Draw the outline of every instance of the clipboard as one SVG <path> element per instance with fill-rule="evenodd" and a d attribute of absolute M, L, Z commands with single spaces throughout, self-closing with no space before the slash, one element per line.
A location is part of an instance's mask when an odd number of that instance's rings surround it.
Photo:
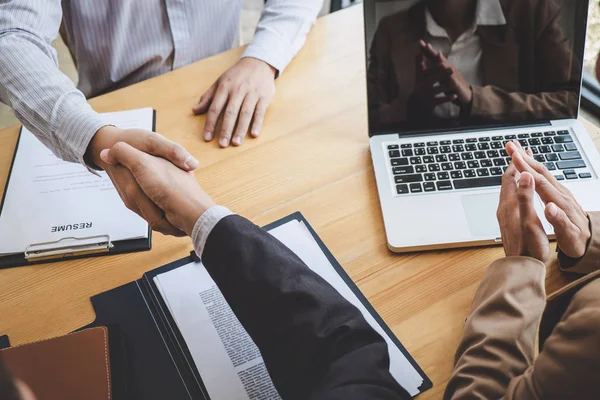
<path fill-rule="evenodd" d="M 148 238 L 131 239 L 127 240 L 112 241 L 109 234 L 90 236 L 76 236 L 70 235 L 53 242 L 35 243 L 29 244 L 24 252 L 2 256 L 0 256 L 0 269 L 22 266 L 85 258 L 150 250 L 152 246 L 152 229 L 148 227 Z M 14 153 L 0 206 L 0 214 L 2 213 L 21 137 L 20 131 Z M 156 111 L 153 109 L 152 122 L 152 130 L 155 131 L 156 125 Z"/>
<path fill-rule="evenodd" d="M 187 346 L 153 279 L 158 275 L 200 260 L 193 250 L 190 255 L 148 272 L 139 279 L 91 298 L 91 302 L 96 315 L 95 321 L 81 329 L 99 326 L 119 326 L 123 343 L 121 347 L 125 349 L 125 365 L 116 366 L 121 370 L 126 370 L 130 399 L 157 400 L 167 398 L 191 400 L 211 400 Z M 420 393 L 429 389 L 433 386 L 431 381 L 361 292 L 300 212 L 296 212 L 264 227 L 267 231 L 294 220 L 303 222 L 335 269 L 394 343 L 423 379 L 423 384 L 419 387 Z M 0 348 L 9 346 L 8 337 L 0 337 Z"/>

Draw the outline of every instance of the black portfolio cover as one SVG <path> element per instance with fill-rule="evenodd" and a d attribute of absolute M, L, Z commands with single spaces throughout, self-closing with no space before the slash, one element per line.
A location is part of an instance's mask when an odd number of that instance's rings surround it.
<path fill-rule="evenodd" d="M 153 281 L 155 276 L 199 260 L 193 251 L 189 256 L 148 272 L 141 279 L 90 298 L 96 314 L 96 320 L 91 324 L 80 329 L 98 326 L 117 326 L 120 332 L 118 349 L 111 350 L 111 362 L 113 358 L 113 352 L 122 351 L 124 355 L 114 357 L 121 364 L 115 367 L 120 374 L 127 376 L 128 381 L 127 388 L 128 398 L 149 400 L 170 399 L 210 400 L 205 387 L 186 344 Z M 423 378 L 421 392 L 432 387 L 432 383 L 422 370 L 367 300 L 308 223 L 301 213 L 297 212 L 263 228 L 267 231 L 293 220 L 303 221 L 323 252 L 337 271 L 363 304 Z M 9 345 L 6 337 L 0 337 L 0 347 Z"/>

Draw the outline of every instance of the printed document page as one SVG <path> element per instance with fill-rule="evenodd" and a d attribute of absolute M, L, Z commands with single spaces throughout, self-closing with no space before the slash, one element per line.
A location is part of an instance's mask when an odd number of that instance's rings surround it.
<path fill-rule="evenodd" d="M 235 316 L 216 285 L 201 263 L 191 263 L 176 269 L 156 276 L 154 280 L 182 335 L 190 351 L 197 368 L 212 400 L 228 399 L 237 400 L 264 400 L 279 399 L 258 350 Z M 343 280 L 321 250 L 303 222 L 292 221 L 269 231 L 294 252 L 314 271 L 326 280 L 344 297 L 359 309 L 369 324 L 386 339 L 390 356 L 390 371 L 393 377 L 413 396 L 419 393 L 419 386 L 423 383 L 423 379 L 363 305 L 350 288 Z"/>
<path fill-rule="evenodd" d="M 5 255 L 24 252 L 29 245 L 57 241 L 66 237 L 79 238 L 109 234 L 111 241 L 148 238 L 148 225 L 144 220 L 126 208 L 106 172 L 99 172 L 100 177 L 93 174 L 80 164 L 65 162 L 59 159 L 23 126 L 0 217 L 0 255 Z M 153 110 L 149 108 L 135 110 L 102 114 L 107 123 L 123 128 L 136 128 L 152 130 L 153 120 Z"/>

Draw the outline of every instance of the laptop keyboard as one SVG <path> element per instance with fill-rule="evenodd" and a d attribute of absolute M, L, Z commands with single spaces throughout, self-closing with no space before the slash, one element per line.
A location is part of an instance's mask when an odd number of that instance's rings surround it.
<path fill-rule="evenodd" d="M 406 194 L 501 186 L 501 177 L 511 161 L 504 147 L 508 141 L 518 140 L 523 148 L 530 148 L 535 159 L 545 164 L 558 180 L 592 179 L 592 173 L 581 170 L 587 168 L 581 153 L 568 130 L 503 135 L 436 141 L 421 141 L 412 143 L 388 144 L 387 148 L 391 170 L 397 194 L 401 195 Z"/>

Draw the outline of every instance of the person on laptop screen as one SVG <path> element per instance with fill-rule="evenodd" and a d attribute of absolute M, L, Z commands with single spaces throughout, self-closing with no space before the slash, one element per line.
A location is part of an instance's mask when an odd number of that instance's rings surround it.
<path fill-rule="evenodd" d="M 369 86 L 370 122 L 381 127 L 412 127 L 416 129 L 510 122 L 564 118 L 576 115 L 580 77 L 580 68 L 572 54 L 571 44 L 564 32 L 561 17 L 561 9 L 554 0 L 423 0 L 400 12 L 386 13 L 381 4 L 375 3 L 379 21 L 369 52 L 367 81 Z M 575 2 L 563 2 L 567 8 L 574 8 Z"/>

